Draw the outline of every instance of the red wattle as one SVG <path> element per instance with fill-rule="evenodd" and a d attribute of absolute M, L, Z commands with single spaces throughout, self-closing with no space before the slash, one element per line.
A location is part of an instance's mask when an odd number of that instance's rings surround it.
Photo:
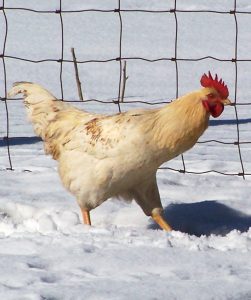
<path fill-rule="evenodd" d="M 213 102 L 208 100 L 204 100 L 202 103 L 206 110 L 208 112 L 215 118 L 219 117 L 221 115 L 224 110 L 224 105 L 219 101 Z"/>
<path fill-rule="evenodd" d="M 224 105 L 220 102 L 216 102 L 212 107 L 210 111 L 211 115 L 215 118 L 220 116 L 224 110 Z"/>

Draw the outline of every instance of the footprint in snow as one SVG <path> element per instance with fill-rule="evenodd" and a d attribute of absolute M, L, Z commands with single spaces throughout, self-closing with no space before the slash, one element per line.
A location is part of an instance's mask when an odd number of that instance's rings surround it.
<path fill-rule="evenodd" d="M 40 278 L 41 282 L 51 284 L 56 283 L 58 281 L 58 277 L 57 279 L 54 275 L 48 275 L 50 274 L 43 276 Z"/>
<path fill-rule="evenodd" d="M 42 270 L 46 269 L 46 265 L 41 262 L 28 262 L 27 265 L 30 269 L 33 269 Z"/>
<path fill-rule="evenodd" d="M 9 216 L 5 213 L 0 211 L 0 222 L 7 219 L 8 217 Z"/>

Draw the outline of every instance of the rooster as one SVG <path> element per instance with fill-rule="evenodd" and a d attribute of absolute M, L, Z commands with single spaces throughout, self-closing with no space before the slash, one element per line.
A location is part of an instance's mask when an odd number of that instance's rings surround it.
<path fill-rule="evenodd" d="M 24 95 L 24 103 L 28 113 L 28 117 L 32 123 L 36 134 L 41 137 L 44 142 L 45 153 L 51 155 L 58 163 L 58 171 L 63 184 L 76 198 L 81 210 L 84 224 L 91 224 L 90 211 L 98 206 L 108 199 L 114 197 L 123 198 L 130 201 L 134 199 L 147 216 L 151 216 L 162 229 L 170 231 L 171 227 L 164 218 L 163 211 L 156 179 L 156 173 L 159 166 L 193 147 L 208 126 L 210 116 L 215 118 L 220 116 L 224 109 L 224 105 L 230 105 L 228 88 L 222 80 L 218 80 L 217 74 L 214 79 L 209 71 L 208 75 L 204 74 L 200 81 L 202 88 L 181 97 L 161 108 L 149 110 L 134 110 L 113 115 L 101 115 L 88 113 L 56 99 L 52 94 L 37 84 L 26 82 L 16 82 L 8 94 L 9 98 L 20 93 Z"/>

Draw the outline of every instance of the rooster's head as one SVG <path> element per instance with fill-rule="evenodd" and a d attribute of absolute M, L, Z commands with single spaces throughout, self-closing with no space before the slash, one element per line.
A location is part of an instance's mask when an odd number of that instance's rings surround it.
<path fill-rule="evenodd" d="M 216 73 L 215 77 L 214 79 L 209 71 L 207 76 L 205 73 L 201 78 L 200 82 L 203 88 L 203 93 L 205 96 L 202 102 L 207 112 L 215 118 L 219 116 L 220 116 L 224 109 L 225 104 L 226 105 L 230 105 L 231 101 L 227 98 L 229 94 L 227 84 L 226 86 L 224 82 L 222 79 L 218 80 L 218 77 Z"/>

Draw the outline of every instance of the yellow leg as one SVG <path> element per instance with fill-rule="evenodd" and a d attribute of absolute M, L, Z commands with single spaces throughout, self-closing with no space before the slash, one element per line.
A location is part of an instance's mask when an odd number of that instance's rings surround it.
<path fill-rule="evenodd" d="M 162 216 L 160 211 L 157 208 L 156 210 L 154 209 L 152 213 L 152 217 L 155 222 L 164 230 L 167 231 L 171 231 L 172 229 L 170 225 L 166 222 Z"/>
<path fill-rule="evenodd" d="M 91 225 L 90 212 L 87 210 L 81 208 L 81 211 L 83 219 L 84 224 Z"/>

